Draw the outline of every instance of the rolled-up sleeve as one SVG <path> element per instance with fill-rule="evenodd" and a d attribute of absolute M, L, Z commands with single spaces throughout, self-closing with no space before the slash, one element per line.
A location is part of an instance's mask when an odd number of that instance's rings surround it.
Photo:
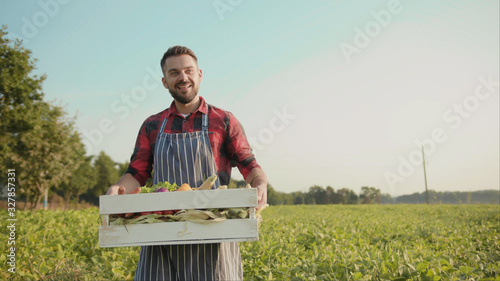
<path fill-rule="evenodd" d="M 134 150 L 132 155 L 130 159 L 130 163 L 128 168 L 126 172 L 130 174 L 143 186 L 151 175 L 152 167 L 153 162 L 151 137 L 148 133 L 148 121 L 145 121 L 142 125 L 139 131 L 136 141 Z"/>
<path fill-rule="evenodd" d="M 228 131 L 228 136 L 229 140 L 227 143 L 227 149 L 232 167 L 236 166 L 239 170 L 245 179 L 253 168 L 260 167 L 256 160 L 251 147 L 246 136 L 243 128 L 239 121 L 228 111 L 229 122 Z"/>

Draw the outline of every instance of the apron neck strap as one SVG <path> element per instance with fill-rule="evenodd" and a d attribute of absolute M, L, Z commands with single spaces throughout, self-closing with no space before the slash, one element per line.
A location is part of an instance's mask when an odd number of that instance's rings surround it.
<path fill-rule="evenodd" d="M 208 118 L 207 114 L 203 114 L 202 117 L 202 131 L 208 131 Z M 160 129 L 158 132 L 161 133 L 163 133 L 169 118 L 165 117 L 162 122 Z"/>
<path fill-rule="evenodd" d="M 202 117 L 202 131 L 208 131 L 208 118 L 207 114 L 203 114 Z"/>

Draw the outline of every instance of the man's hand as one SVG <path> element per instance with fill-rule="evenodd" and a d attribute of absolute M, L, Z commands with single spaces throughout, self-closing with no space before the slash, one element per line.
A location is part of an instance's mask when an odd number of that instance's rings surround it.
<path fill-rule="evenodd" d="M 253 187 L 257 188 L 257 193 L 258 205 L 257 210 L 261 209 L 263 207 L 267 204 L 267 178 L 264 172 L 261 168 L 253 168 L 247 177 L 246 182 L 250 184 Z"/>
<path fill-rule="evenodd" d="M 267 204 L 267 183 L 266 185 L 256 186 L 257 190 L 257 194 L 258 204 L 257 210 L 261 209 L 263 207 Z"/>
<path fill-rule="evenodd" d="M 139 182 L 130 174 L 126 173 L 118 180 L 118 182 L 110 187 L 109 188 L 106 194 L 107 195 L 112 195 L 127 194 L 131 193 L 134 189 L 141 186 Z M 124 188 L 121 191 L 120 188 Z"/>
<path fill-rule="evenodd" d="M 108 190 L 106 194 L 107 195 L 118 195 L 118 192 L 119 186 L 115 184 L 116 185 L 111 186 Z"/>

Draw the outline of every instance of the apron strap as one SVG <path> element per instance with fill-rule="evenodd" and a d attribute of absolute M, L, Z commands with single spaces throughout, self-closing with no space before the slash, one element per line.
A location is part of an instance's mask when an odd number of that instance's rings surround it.
<path fill-rule="evenodd" d="M 158 132 L 158 135 L 162 133 L 163 133 L 167 123 L 168 119 L 168 118 L 165 117 L 162 122 L 162 124 Z"/>
<path fill-rule="evenodd" d="M 207 114 L 203 114 L 202 117 L 202 131 L 208 131 L 208 118 Z"/>
<path fill-rule="evenodd" d="M 207 114 L 203 114 L 202 117 L 202 131 L 208 131 L 208 116 Z M 167 123 L 168 120 L 169 119 L 165 117 L 162 122 L 160 129 L 159 128 L 158 134 L 163 133 Z"/>

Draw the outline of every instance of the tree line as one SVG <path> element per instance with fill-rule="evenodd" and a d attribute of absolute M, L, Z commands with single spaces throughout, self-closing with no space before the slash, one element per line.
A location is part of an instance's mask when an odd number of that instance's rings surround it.
<path fill-rule="evenodd" d="M 330 185 L 325 188 L 317 185 L 313 185 L 306 192 L 298 191 L 290 193 L 278 192 L 272 186 L 268 186 L 268 203 L 271 205 L 277 205 L 281 204 L 285 205 L 302 204 L 381 204 L 391 199 L 390 194 L 382 194 L 380 190 L 374 187 L 370 187 L 366 186 L 362 187 L 359 195 L 351 189 L 347 188 L 342 188 L 335 191 Z"/>
<path fill-rule="evenodd" d="M 311 186 L 306 192 L 299 191 L 288 193 L 276 191 L 272 185 L 268 184 L 267 200 L 269 205 L 288 205 L 311 204 L 384 204 L 392 201 L 390 194 L 382 194 L 379 188 L 365 186 L 361 188 L 361 192 L 359 195 L 351 189 L 347 188 L 341 188 L 336 191 L 330 186 L 324 187 L 316 185 Z M 247 183 L 243 180 L 237 181 L 232 179 L 227 188 L 243 188 Z"/>
<path fill-rule="evenodd" d="M 460 191 L 441 191 L 429 190 L 429 203 L 432 204 L 500 204 L 500 190 L 488 190 L 466 191 L 458 192 Z M 406 195 L 402 195 L 395 198 L 391 203 L 414 204 L 419 204 L 426 203 L 426 194 L 427 193 L 423 192 Z"/>
<path fill-rule="evenodd" d="M 320 186 L 314 185 L 304 192 L 300 191 L 290 193 L 278 192 L 270 185 L 268 185 L 268 204 L 273 205 L 317 204 L 426 204 L 426 195 L 425 191 L 418 193 L 393 197 L 389 194 L 382 194 L 379 188 L 362 186 L 359 195 L 354 191 L 348 188 L 342 188 L 335 191 L 332 187 L 328 186 L 324 188 Z M 500 190 L 483 190 L 463 192 L 449 191 L 441 191 L 429 190 L 429 204 L 500 204 Z"/>

